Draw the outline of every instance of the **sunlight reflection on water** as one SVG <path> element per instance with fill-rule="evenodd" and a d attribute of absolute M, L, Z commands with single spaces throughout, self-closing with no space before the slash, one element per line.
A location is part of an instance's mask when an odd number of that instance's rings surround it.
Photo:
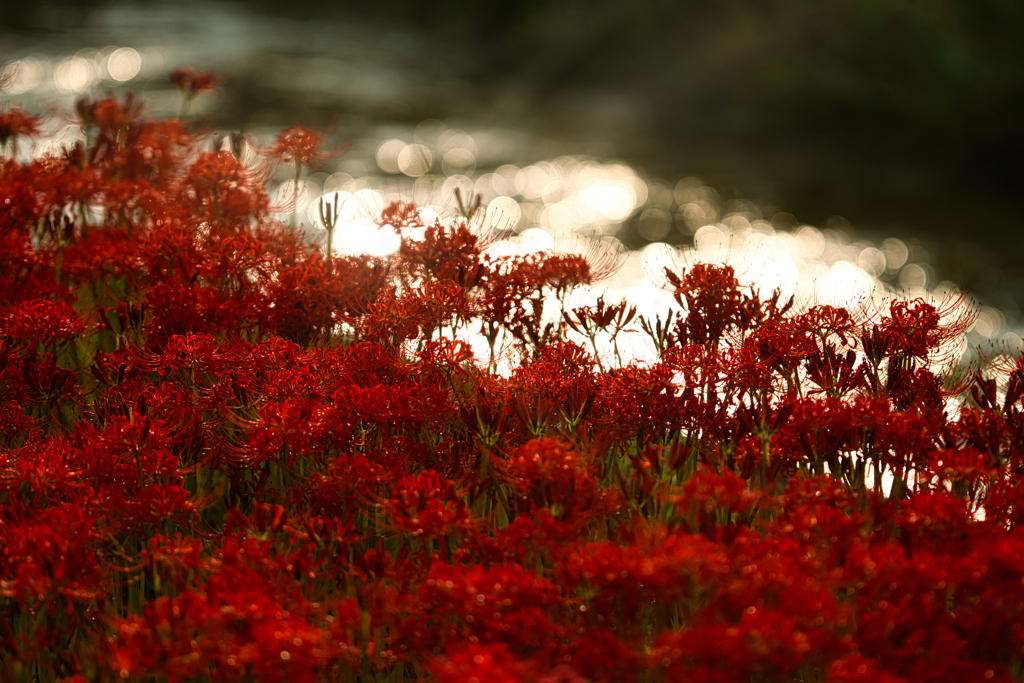
<path fill-rule="evenodd" d="M 34 55 L 10 61 L 0 65 L 0 82 L 6 83 L 4 90 L 7 94 L 14 95 L 46 96 L 55 92 L 65 95 L 78 95 L 86 93 L 99 86 L 110 87 L 130 82 L 142 73 L 144 63 L 143 54 L 131 47 L 108 47 L 101 50 L 84 49 L 75 54 L 58 59 L 42 55 Z M 150 51 L 149 71 L 162 68 L 162 62 L 155 52 Z"/>

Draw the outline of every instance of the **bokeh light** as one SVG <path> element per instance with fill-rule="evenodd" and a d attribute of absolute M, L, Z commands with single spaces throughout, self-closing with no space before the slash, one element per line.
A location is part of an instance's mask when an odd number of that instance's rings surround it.
<path fill-rule="evenodd" d="M 83 56 L 75 55 L 61 60 L 54 69 L 54 82 L 57 89 L 62 93 L 73 94 L 84 92 L 96 84 L 99 79 L 98 69 L 94 61 Z"/>
<path fill-rule="evenodd" d="M 12 61 L 4 65 L 0 71 L 0 81 L 6 82 L 5 91 L 13 95 L 18 95 L 30 92 L 38 88 L 44 83 L 51 79 L 52 67 L 47 61 L 30 57 L 26 58 Z"/>
<path fill-rule="evenodd" d="M 124 82 L 129 81 L 138 75 L 142 66 L 142 59 L 140 54 L 133 48 L 125 47 L 114 50 L 106 59 L 106 69 L 111 79 L 120 82 Z"/>
<path fill-rule="evenodd" d="M 399 170 L 406 175 L 414 178 L 426 174 L 430 169 L 433 163 L 433 156 L 430 150 L 424 145 L 415 143 L 413 144 L 405 145 L 398 153 L 396 160 Z"/>

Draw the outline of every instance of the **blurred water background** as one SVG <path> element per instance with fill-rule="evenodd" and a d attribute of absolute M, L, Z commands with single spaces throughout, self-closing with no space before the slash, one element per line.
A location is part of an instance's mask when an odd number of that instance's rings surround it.
<path fill-rule="evenodd" d="M 1024 5 L 1014 0 L 736 0 L 728 4 L 694 0 L 511 0 L 500 2 L 381 0 L 372 3 L 76 0 L 18 3 L 0 1 L 0 62 L 6 81 L 1 104 L 66 115 L 50 141 L 64 145 L 80 134 L 70 117 L 76 97 L 139 91 L 154 116 L 176 116 L 181 101 L 166 72 L 189 64 L 225 79 L 217 94 L 197 97 L 188 115 L 212 131 L 242 131 L 255 145 L 269 145 L 282 128 L 297 122 L 352 142 L 345 154 L 294 186 L 286 168 L 279 179 L 282 202 L 298 190 L 302 223 L 314 224 L 316 198 L 336 191 L 349 200 L 336 243 L 350 251 L 388 251 L 395 236 L 364 229 L 366 212 L 396 196 L 450 212 L 454 188 L 480 195 L 500 253 L 548 248 L 584 251 L 624 264 L 603 286 L 653 307 L 665 303 L 657 287 L 660 267 L 713 259 L 733 262 L 763 289 L 848 304 L 884 292 L 939 296 L 957 285 L 976 296 L 982 314 L 964 342 L 1020 349 L 1024 314 L 1024 221 L 1020 203 L 1024 133 Z"/>

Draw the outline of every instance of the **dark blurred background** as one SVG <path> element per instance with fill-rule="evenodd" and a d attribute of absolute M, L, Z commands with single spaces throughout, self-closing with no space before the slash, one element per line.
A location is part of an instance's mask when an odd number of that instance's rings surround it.
<path fill-rule="evenodd" d="M 1024 233 L 1021 206 L 1024 142 L 1024 4 L 1018 0 L 606 0 L 504 0 L 497 2 L 386 0 L 352 3 L 323 0 L 196 3 L 75 0 L 22 3 L 4 0 L 0 12 L 0 61 L 38 52 L 117 44 L 179 46 L 165 55 L 168 68 L 188 64 L 217 70 L 229 77 L 211 115 L 224 127 L 332 123 L 357 135 L 381 124 L 410 125 L 428 118 L 490 123 L 529 132 L 556 153 L 586 153 L 623 159 L 655 178 L 698 176 L 726 197 L 742 198 L 788 211 L 801 221 L 822 226 L 837 222 L 872 240 L 894 235 L 926 246 L 938 275 L 966 286 L 995 305 L 1016 310 L 1024 307 Z M 167 87 L 166 77 L 152 76 L 153 87 Z"/>

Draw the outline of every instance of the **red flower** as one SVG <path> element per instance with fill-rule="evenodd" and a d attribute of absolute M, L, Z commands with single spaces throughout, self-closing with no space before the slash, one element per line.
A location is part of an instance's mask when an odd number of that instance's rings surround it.
<path fill-rule="evenodd" d="M 674 296 L 677 302 L 687 310 L 686 317 L 676 326 L 680 344 L 691 343 L 716 346 L 726 332 L 741 327 L 753 300 L 743 292 L 732 267 L 727 265 L 698 264 L 687 270 L 681 278 L 666 268 L 666 277 L 674 288 Z"/>
<path fill-rule="evenodd" d="M 222 151 L 214 153 L 202 153 L 192 164 L 182 186 L 184 199 L 194 208 L 194 212 L 200 217 L 217 222 L 224 221 L 231 227 L 237 229 L 248 227 L 248 223 L 268 210 L 269 201 L 260 184 L 261 179 L 247 169 L 229 152 Z"/>
<path fill-rule="evenodd" d="M 439 683 L 533 683 L 563 681 L 567 679 L 542 676 L 536 663 L 530 660 L 521 660 L 509 651 L 508 647 L 501 643 L 493 643 L 486 645 L 470 644 L 430 660 L 428 666 L 431 676 Z"/>
<path fill-rule="evenodd" d="M 37 345 L 41 344 L 45 345 L 70 342 L 84 332 L 85 326 L 72 306 L 62 301 L 34 300 L 13 307 L 5 311 L 0 310 L 0 336 L 9 336 L 25 345 L 29 349 L 34 351 Z"/>
<path fill-rule="evenodd" d="M 557 439 L 543 438 L 533 440 L 513 453 L 503 464 L 507 479 L 514 490 L 524 511 L 535 507 L 548 509 L 556 519 L 585 521 L 596 512 L 615 506 L 615 496 L 608 491 L 600 491 L 595 476 L 595 469 L 589 459 Z"/>
<path fill-rule="evenodd" d="M 32 116 L 17 106 L 13 106 L 5 111 L 0 111 L 0 147 L 4 146 L 8 140 L 20 137 L 38 138 L 41 134 L 39 126 L 41 118 L 37 116 Z"/>
<path fill-rule="evenodd" d="M 433 470 L 428 470 L 414 477 L 409 475 L 395 482 L 392 495 L 386 504 L 393 528 L 410 533 L 412 537 L 432 538 L 444 543 L 454 534 L 467 531 L 472 528 L 468 509 L 462 496 L 452 481 L 444 479 Z"/>
<path fill-rule="evenodd" d="M 320 150 L 324 140 L 324 136 L 301 125 L 295 125 L 279 134 L 273 147 L 266 151 L 266 155 L 283 163 L 290 164 L 295 164 L 311 168 L 318 167 L 323 161 L 336 155 L 340 150 L 328 151 Z"/>
<path fill-rule="evenodd" d="M 325 627 L 328 621 L 318 606 L 301 603 L 253 569 L 231 567 L 212 577 L 205 585 L 187 591 L 175 598 L 161 597 L 149 602 L 141 614 L 114 623 L 116 636 L 104 642 L 105 654 L 100 664 L 115 677 L 136 679 L 158 676 L 174 681 L 189 681 L 215 670 L 219 681 L 243 681 L 255 679 L 271 683 L 320 681 L 331 667 L 343 665 L 350 647 L 336 641 Z"/>
<path fill-rule="evenodd" d="M 200 92 L 215 91 L 221 82 L 208 71 L 197 72 L 191 65 L 184 68 L 174 69 L 169 72 L 169 79 L 186 98 L 190 99 Z"/>

